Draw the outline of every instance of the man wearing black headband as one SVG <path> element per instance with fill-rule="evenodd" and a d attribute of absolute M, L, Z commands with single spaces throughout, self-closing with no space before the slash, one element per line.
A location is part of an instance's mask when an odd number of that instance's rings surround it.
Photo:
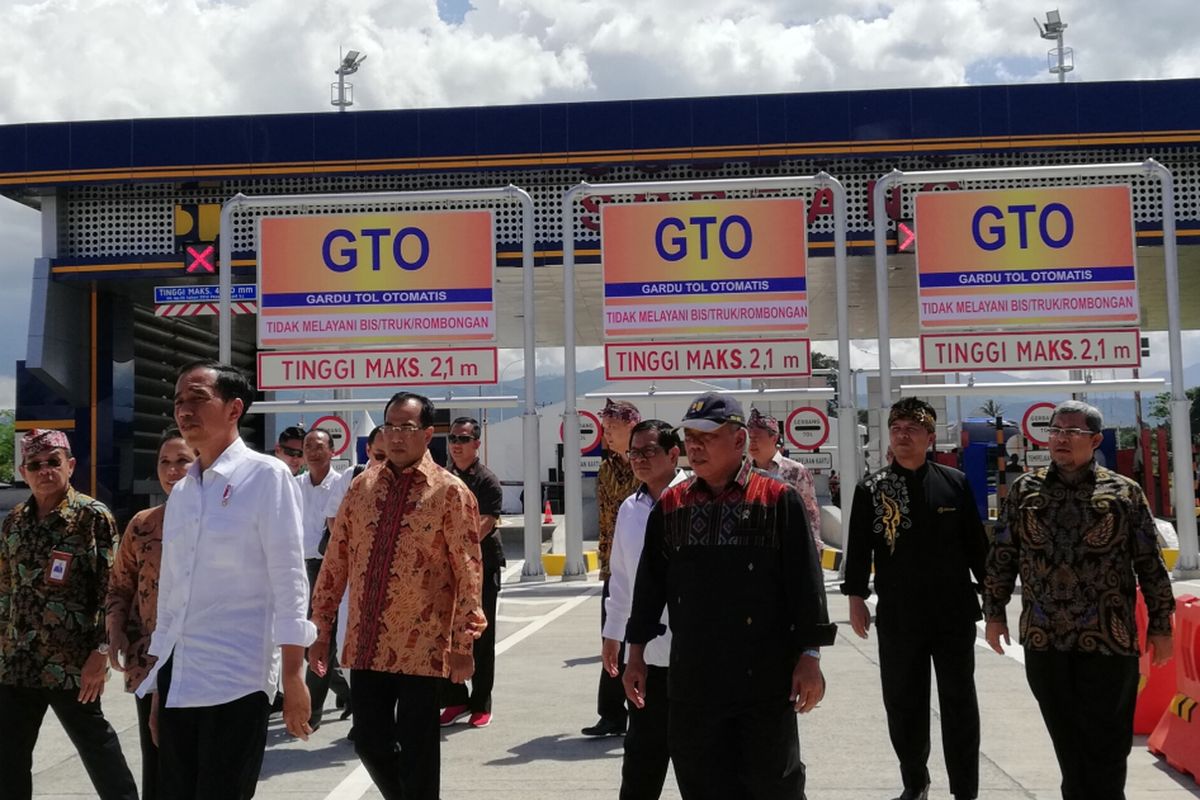
<path fill-rule="evenodd" d="M 844 594 L 849 595 L 851 625 L 858 637 L 867 638 L 871 618 L 866 602 L 872 565 L 875 573 L 880 674 L 890 737 L 900 764 L 904 790 L 897 800 L 926 800 L 929 793 L 930 661 L 936 670 L 944 752 L 951 794 L 958 800 L 976 798 L 978 790 L 980 725 L 973 675 L 976 623 L 981 617 L 977 586 L 983 585 L 987 541 L 973 496 L 963 473 L 925 458 L 936 441 L 936 413 L 930 405 L 915 398 L 904 398 L 893 405 L 889 417 L 891 464 L 869 475 L 856 487 L 848 534 Z"/>

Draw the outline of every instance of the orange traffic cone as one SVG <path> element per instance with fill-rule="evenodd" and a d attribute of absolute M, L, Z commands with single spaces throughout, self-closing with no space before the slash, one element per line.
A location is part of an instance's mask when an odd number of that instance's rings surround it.
<path fill-rule="evenodd" d="M 543 524 L 553 524 L 554 522 L 550 501 L 547 499 L 544 506 L 544 511 Z"/>

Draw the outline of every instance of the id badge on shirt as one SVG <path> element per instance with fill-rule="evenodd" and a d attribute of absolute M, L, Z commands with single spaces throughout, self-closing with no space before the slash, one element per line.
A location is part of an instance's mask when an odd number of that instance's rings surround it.
<path fill-rule="evenodd" d="M 73 558 L 73 554 L 58 550 L 52 550 L 51 555 L 45 578 L 46 582 L 53 585 L 62 585 L 66 583 L 70 570 L 71 563 Z"/>

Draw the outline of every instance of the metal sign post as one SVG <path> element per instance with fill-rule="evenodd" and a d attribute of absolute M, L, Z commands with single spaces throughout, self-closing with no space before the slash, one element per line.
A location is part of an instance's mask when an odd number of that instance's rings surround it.
<path fill-rule="evenodd" d="M 565 343 L 564 347 L 565 403 L 563 414 L 565 523 L 566 527 L 566 560 L 563 573 L 564 580 L 582 579 L 587 575 L 582 548 L 582 489 L 576 385 L 574 282 L 575 254 L 575 205 L 581 198 L 596 195 L 707 193 L 764 190 L 828 189 L 833 197 L 839 370 L 838 412 L 839 424 L 839 467 L 846 476 L 857 475 L 857 460 L 855 392 L 850 370 L 848 303 L 848 278 L 846 260 L 846 193 L 842 184 L 826 172 L 812 176 L 618 183 L 597 185 L 581 183 L 568 190 L 562 197 L 563 268 Z M 789 396 L 801 396 L 811 399 L 823 396 L 829 389 L 789 389 Z M 848 525 L 851 493 L 843 494 L 843 526 Z"/>
<path fill-rule="evenodd" d="M 1153 159 L 1142 162 L 1084 165 L 923 171 L 906 173 L 896 170 L 880 178 L 873 189 L 874 247 L 878 304 L 878 322 L 881 400 L 880 415 L 880 442 L 887 442 L 887 413 L 892 401 L 886 236 L 886 197 L 893 188 L 909 184 L 1022 180 L 1081 179 L 1110 178 L 1116 176 L 1157 179 L 1162 187 L 1163 233 L 1171 388 L 1172 449 L 1174 453 L 1174 480 L 1180 553 L 1175 572 L 1178 578 L 1200 578 L 1200 549 L 1197 538 L 1197 521 L 1193 513 L 1195 494 L 1192 487 L 1189 403 L 1185 392 L 1181 345 L 1181 331 L 1174 189 L 1173 177 L 1169 169 Z M 1040 388 L 1070 391 L 1099 390 L 1106 381 L 1070 381 L 1040 382 Z M 1115 387 L 1137 390 L 1140 385 L 1135 381 L 1114 381 Z M 1016 384 L 1023 391 L 1032 388 L 1029 383 Z M 928 394 L 930 387 L 921 384 L 919 392 Z M 942 386 L 943 393 L 953 388 Z"/>
<path fill-rule="evenodd" d="M 219 296 L 219 357 L 222 362 L 230 361 L 232 345 L 232 247 L 233 215 L 239 211 L 280 207 L 334 208 L 357 203 L 385 204 L 476 203 L 494 201 L 512 201 L 520 204 L 522 221 L 522 262 L 524 297 L 524 352 L 525 358 L 523 432 L 525 497 L 541 497 L 540 484 L 539 424 L 536 400 L 535 316 L 533 260 L 534 244 L 534 205 L 529 193 L 518 187 L 510 185 L 505 187 L 432 191 L 257 196 L 251 197 L 239 193 L 223 204 L 220 217 Z M 522 581 L 545 580 L 541 557 L 541 516 L 536 503 L 526 503 L 524 510 L 524 559 Z M 356 402 L 339 399 L 319 406 L 315 402 L 306 406 L 311 410 L 349 410 Z M 478 408 L 487 405 L 488 398 L 461 398 L 462 407 Z M 283 411 L 287 406 L 282 403 L 272 409 L 266 404 L 257 404 L 265 411 Z M 511 405 L 511 398 L 494 398 L 506 405 Z"/>

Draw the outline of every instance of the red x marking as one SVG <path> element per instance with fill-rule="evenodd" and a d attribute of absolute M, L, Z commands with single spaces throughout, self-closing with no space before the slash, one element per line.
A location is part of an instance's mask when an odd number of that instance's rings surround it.
<path fill-rule="evenodd" d="M 212 258 L 214 247 L 211 245 L 207 245 L 201 251 L 192 246 L 187 246 L 186 251 L 189 258 L 189 263 L 186 270 L 188 273 L 201 272 L 213 273 L 216 272 L 214 264 L 209 260 Z"/>

